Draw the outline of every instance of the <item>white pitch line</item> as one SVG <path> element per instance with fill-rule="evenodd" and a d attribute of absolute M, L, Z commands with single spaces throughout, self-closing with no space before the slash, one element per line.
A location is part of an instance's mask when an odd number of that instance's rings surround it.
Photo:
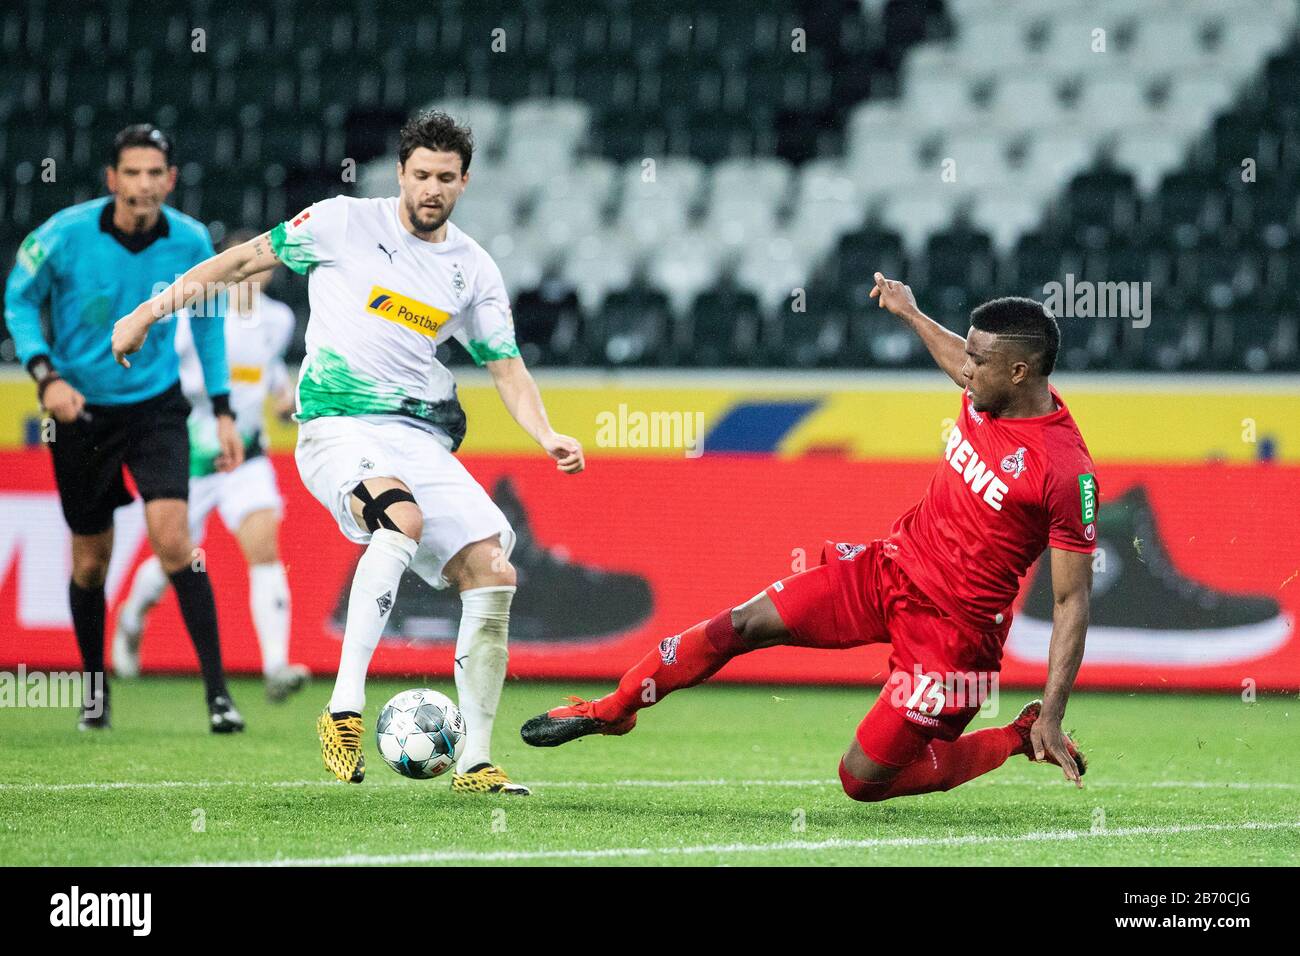
<path fill-rule="evenodd" d="M 1290 822 L 1247 822 L 1239 824 L 1197 824 L 1088 830 L 1032 832 L 1007 836 L 973 834 L 943 837 L 904 837 L 855 840 L 793 841 L 754 844 L 742 843 L 658 847 L 633 847 L 586 850 L 571 849 L 523 851 L 443 851 L 422 853 L 377 855 L 353 854 L 333 857 L 209 862 L 200 861 L 189 865 L 228 867 L 303 867 L 345 865 L 392 865 L 455 862 L 496 862 L 554 860 L 587 860 L 621 858 L 685 857 L 770 852 L 820 852 L 832 850 L 864 850 L 884 848 L 943 847 L 1010 843 L 1055 842 L 1216 832 L 1264 831 L 1300 828 L 1300 821 Z"/>
<path fill-rule="evenodd" d="M 172 789 L 209 789 L 229 787 L 301 788 L 346 786 L 337 780 L 314 779 L 282 781 L 245 780 L 172 781 L 120 781 L 53 784 L 43 783 L 0 783 L 0 791 L 29 792 L 98 791 Z M 839 779 L 738 779 L 708 778 L 689 780 L 655 779 L 627 779 L 611 781 L 586 781 L 570 780 L 533 782 L 529 785 L 537 789 L 619 789 L 630 788 L 667 789 L 713 787 L 765 787 L 788 788 L 811 787 L 839 787 Z M 1150 781 L 1090 781 L 1084 781 L 1089 788 L 1219 789 L 1238 790 L 1300 790 L 1300 783 L 1257 781 L 1156 780 Z M 1060 785 L 1061 781 L 1053 778 L 1040 780 L 996 779 L 972 781 L 968 786 L 978 787 L 997 786 L 1040 788 Z M 382 788 L 407 786 L 403 781 L 395 779 L 390 783 L 376 785 Z"/>

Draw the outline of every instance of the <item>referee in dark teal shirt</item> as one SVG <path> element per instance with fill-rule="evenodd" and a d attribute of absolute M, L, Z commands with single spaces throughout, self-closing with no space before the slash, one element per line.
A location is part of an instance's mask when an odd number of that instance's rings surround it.
<path fill-rule="evenodd" d="M 104 583 L 112 550 L 114 509 L 132 500 L 122 475 L 125 466 L 144 500 L 150 543 L 171 580 L 203 674 L 212 732 L 243 730 L 243 722 L 226 687 L 221 660 L 215 602 L 206 569 L 195 560 L 186 517 L 189 471 L 188 404 L 180 390 L 173 318 L 159 324 L 159 331 L 126 370 L 111 354 L 112 322 L 214 252 L 204 225 L 163 203 L 177 180 L 168 138 L 151 125 L 141 124 L 125 128 L 115 139 L 106 178 L 111 195 L 62 210 L 31 233 L 22 244 L 6 286 L 5 320 L 22 362 L 36 380 L 39 400 L 56 421 L 50 446 L 64 517 L 72 533 L 73 565 L 69 596 L 75 633 L 92 686 L 79 725 L 84 731 L 109 727 L 108 686 L 104 676 L 105 606 Z M 218 417 L 224 469 L 240 464 L 243 450 L 230 408 L 222 297 L 216 294 L 190 316 L 207 389 Z M 42 307 L 48 307 L 51 334 L 47 337 L 40 322 Z"/>

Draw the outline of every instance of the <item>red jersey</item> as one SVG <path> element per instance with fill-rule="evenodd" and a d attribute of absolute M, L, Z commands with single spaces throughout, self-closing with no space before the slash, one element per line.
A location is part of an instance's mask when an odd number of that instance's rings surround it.
<path fill-rule="evenodd" d="M 1021 578 L 1047 546 L 1085 553 L 1094 552 L 1099 491 L 1091 457 L 1071 414 L 1056 390 L 1048 385 L 1058 410 L 1034 418 L 999 418 L 974 410 L 965 392 L 958 422 L 954 425 L 938 469 L 921 501 L 895 522 L 883 552 L 898 563 L 915 585 L 939 608 L 966 625 L 984 633 L 1008 627 Z"/>

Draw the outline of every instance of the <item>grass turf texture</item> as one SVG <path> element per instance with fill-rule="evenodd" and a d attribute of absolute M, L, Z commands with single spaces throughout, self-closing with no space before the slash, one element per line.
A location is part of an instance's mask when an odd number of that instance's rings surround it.
<path fill-rule="evenodd" d="M 1300 771 L 1296 698 L 1273 696 L 1248 705 L 1235 696 L 1078 693 L 1065 721 L 1091 760 L 1084 791 L 1068 786 L 1058 769 L 1014 757 L 995 772 L 947 793 L 857 805 L 842 794 L 835 773 L 839 756 L 873 697 L 868 690 L 714 685 L 683 692 L 642 714 L 639 728 L 624 738 L 590 738 L 550 750 L 529 749 L 516 735 L 522 720 L 557 703 L 564 692 L 600 693 L 606 686 L 509 683 L 498 720 L 494 755 L 517 780 L 534 785 L 531 799 L 453 795 L 449 775 L 430 781 L 407 781 L 382 763 L 373 740 L 374 718 L 388 697 L 420 681 L 373 681 L 368 688 L 365 784 L 334 783 L 321 766 L 313 722 L 329 686 L 319 682 L 283 706 L 266 704 L 258 681 L 238 680 L 233 689 L 250 725 L 243 736 L 209 735 L 197 680 L 148 678 L 114 685 L 113 731 L 79 735 L 74 710 L 7 708 L 0 715 L 0 861 L 6 864 L 168 864 L 233 862 L 735 864 L 900 865 L 1292 865 L 1300 860 Z M 1029 694 L 1004 691 L 998 720 L 979 719 L 972 728 L 1010 721 Z M 449 681 L 432 685 L 454 696 Z"/>

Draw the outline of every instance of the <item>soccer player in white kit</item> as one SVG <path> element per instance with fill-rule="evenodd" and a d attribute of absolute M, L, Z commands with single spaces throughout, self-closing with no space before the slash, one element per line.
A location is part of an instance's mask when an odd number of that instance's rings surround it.
<path fill-rule="evenodd" d="M 310 675 L 303 665 L 289 663 L 290 595 L 286 573 L 278 553 L 278 536 L 283 507 L 272 466 L 264 453 L 263 416 L 268 396 L 280 404 L 293 393 L 283 358 L 296 325 L 292 309 L 262 292 L 275 270 L 267 270 L 239 284 L 231 295 L 225 318 L 226 353 L 230 371 L 230 403 L 245 452 L 244 461 L 231 471 L 220 471 L 220 447 L 216 440 L 216 423 L 186 313 L 178 314 L 175 345 L 179 357 L 181 388 L 193 408 L 188 420 L 191 457 L 190 463 L 189 516 L 191 539 L 196 545 L 202 542 L 209 516 L 214 509 L 237 539 L 248 565 L 250 610 L 261 653 L 267 697 L 278 703 L 303 686 Z M 168 581 L 156 557 L 150 557 L 137 569 L 127 598 L 118 611 L 113 647 L 113 666 L 119 678 L 139 675 L 139 650 L 147 615 L 164 594 Z M 231 235 L 223 249 L 253 238 L 253 233 Z"/>
<path fill-rule="evenodd" d="M 317 203 L 270 232 L 201 263 L 115 324 L 112 347 L 119 362 L 141 347 L 151 324 L 204 293 L 212 284 L 237 282 L 281 262 L 309 277 L 310 318 L 297 395 L 299 435 L 296 457 L 301 478 L 350 540 L 366 545 L 351 586 L 342 653 L 334 691 L 317 724 L 325 764 L 339 779 L 358 783 L 365 777 L 361 744 L 365 673 L 408 566 L 436 588 L 456 586 L 462 600 L 462 615 L 454 655 L 458 703 L 466 718 L 469 739 L 452 780 L 453 791 L 528 794 L 490 759 L 491 730 L 506 671 L 509 610 L 517 579 L 509 558 L 515 534 L 497 506 L 454 456 L 467 427 L 451 373 L 435 358 L 436 345 L 454 336 L 489 372 L 508 411 L 567 475 L 585 467 L 579 442 L 551 429 L 536 384 L 519 356 L 505 285 L 491 256 L 448 220 L 468 181 L 473 137 L 443 112 L 424 112 L 409 121 L 399 134 L 398 197 L 366 199 L 338 197 Z"/>

